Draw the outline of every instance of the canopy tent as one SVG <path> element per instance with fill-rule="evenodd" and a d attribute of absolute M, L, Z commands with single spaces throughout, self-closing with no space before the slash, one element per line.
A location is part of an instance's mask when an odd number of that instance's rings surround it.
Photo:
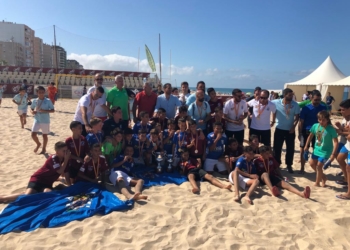
<path fill-rule="evenodd" d="M 334 97 L 335 101 L 332 107 L 332 110 L 337 110 L 341 101 L 349 98 L 350 80 L 350 76 L 345 78 L 341 80 L 329 83 L 324 83 L 322 86 L 322 90 L 321 92 L 324 100 L 328 94 L 329 91 L 333 97 Z"/>
<path fill-rule="evenodd" d="M 301 98 L 306 91 L 310 91 L 316 89 L 321 90 L 323 83 L 329 83 L 341 80 L 346 77 L 337 67 L 332 60 L 329 55 L 326 60 L 315 70 L 303 79 L 293 82 L 287 83 L 283 86 L 286 88 L 291 88 L 294 92 L 297 98 Z"/>

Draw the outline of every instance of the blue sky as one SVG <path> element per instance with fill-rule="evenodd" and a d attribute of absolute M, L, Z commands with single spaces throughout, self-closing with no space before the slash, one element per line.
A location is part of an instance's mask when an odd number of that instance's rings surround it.
<path fill-rule="evenodd" d="M 146 59 L 144 44 L 148 45 L 157 64 L 158 62 L 158 34 L 161 33 L 162 58 L 164 82 L 170 82 L 170 49 L 172 70 L 171 82 L 175 84 L 187 80 L 192 87 L 200 80 L 204 80 L 208 86 L 252 88 L 258 85 L 268 88 L 281 89 L 284 83 L 300 79 L 304 77 L 315 69 L 330 55 L 335 63 L 345 75 L 350 75 L 350 51 L 348 46 L 350 39 L 349 27 L 350 21 L 350 1 L 346 0 L 329 1 L 315 0 L 292 0 L 276 1 L 244 0 L 199 1 L 195 0 L 161 1 L 138 0 L 130 1 L 110 0 L 90 1 L 46 1 L 37 0 L 29 1 L 10 1 L 0 0 L 2 12 L 2 20 L 26 24 L 36 31 L 36 36 L 43 38 L 44 42 L 51 44 L 53 40 L 53 25 L 56 25 L 57 42 L 66 49 L 70 58 L 75 58 L 87 68 L 126 70 L 138 70 L 138 51 L 140 47 L 140 71 L 150 71 Z"/>

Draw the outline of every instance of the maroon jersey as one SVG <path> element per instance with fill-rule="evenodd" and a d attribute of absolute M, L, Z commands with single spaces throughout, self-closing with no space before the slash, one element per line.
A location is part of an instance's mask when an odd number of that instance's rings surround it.
<path fill-rule="evenodd" d="M 189 150 L 190 157 L 197 158 L 202 158 L 203 154 L 205 153 L 204 148 L 206 145 L 206 139 L 200 139 L 200 134 L 201 132 L 197 130 L 197 137 L 190 132 L 187 137 L 187 145 L 191 144 L 192 139 L 196 139 L 195 146 L 192 146 Z M 198 152 L 196 153 L 195 151 L 197 150 Z M 197 144 L 197 148 L 196 146 Z"/>
<path fill-rule="evenodd" d="M 65 143 L 67 144 L 68 150 L 70 150 L 72 156 L 73 155 L 79 157 L 83 159 L 89 152 L 90 151 L 88 143 L 85 137 L 83 136 L 82 136 L 78 139 L 74 139 L 73 141 L 73 137 L 70 137 L 66 139 Z M 80 167 L 82 164 L 73 159 L 70 159 L 69 164 L 70 167 Z"/>
<path fill-rule="evenodd" d="M 157 123 L 161 124 L 161 128 L 163 132 L 166 128 L 167 129 L 168 118 L 164 118 L 163 120 L 160 120 L 159 117 L 152 117 L 150 120 L 152 124 L 152 125 L 154 128 Z"/>
<path fill-rule="evenodd" d="M 210 106 L 211 112 L 212 113 L 216 112 L 215 111 L 216 106 L 217 107 L 221 107 L 219 108 L 223 109 L 223 103 L 222 99 L 218 99 L 216 100 L 218 101 L 214 102 L 210 100 L 208 102 Z"/>
<path fill-rule="evenodd" d="M 39 169 L 31 176 L 30 181 L 31 182 L 35 182 L 47 185 L 48 186 L 52 186 L 53 183 L 59 178 L 60 174 L 56 171 L 60 169 L 60 168 L 62 164 L 63 160 L 60 161 L 57 155 L 51 155 L 46 161 L 43 166 Z M 65 172 L 68 171 L 66 167 Z"/>
<path fill-rule="evenodd" d="M 197 168 L 198 162 L 196 159 L 190 158 L 188 159 L 190 160 L 184 161 L 180 160 L 179 167 L 180 165 L 180 168 L 185 172 L 183 173 L 188 173 L 189 170 Z"/>
<path fill-rule="evenodd" d="M 94 164 L 92 159 L 88 162 L 84 163 L 83 166 L 80 167 L 80 172 L 84 174 L 86 176 L 92 179 L 96 179 L 99 175 L 107 170 L 108 170 L 108 166 L 106 160 L 104 156 L 99 156 L 99 162 L 95 164 Z M 81 178 L 77 178 L 80 179 L 81 181 Z"/>
<path fill-rule="evenodd" d="M 225 147 L 225 151 L 224 155 L 226 155 L 230 157 L 237 157 L 242 155 L 243 153 L 243 148 L 240 146 L 238 146 L 236 150 L 233 150 L 229 147 Z"/>
<path fill-rule="evenodd" d="M 212 117 L 207 123 L 207 132 L 209 133 L 213 132 L 213 127 L 216 122 L 216 121 L 215 117 Z M 221 118 L 220 123 L 221 121 L 223 131 L 225 131 L 226 125 L 226 120 L 223 118 Z"/>
<path fill-rule="evenodd" d="M 258 158 L 253 161 L 257 171 L 258 175 L 260 176 L 264 173 L 266 172 L 273 175 L 275 174 L 275 170 L 277 170 L 278 169 L 280 164 L 272 157 L 270 156 L 268 160 L 263 161 L 263 159 L 262 158 Z"/>

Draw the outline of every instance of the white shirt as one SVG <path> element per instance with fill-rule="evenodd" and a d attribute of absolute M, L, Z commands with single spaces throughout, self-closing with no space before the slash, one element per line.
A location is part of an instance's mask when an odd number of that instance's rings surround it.
<path fill-rule="evenodd" d="M 92 100 L 91 95 L 92 94 L 87 94 L 83 96 L 79 100 L 75 113 L 73 121 L 78 121 L 83 125 L 84 125 L 84 121 L 82 115 L 82 113 L 80 107 L 86 107 L 87 109 L 86 113 L 87 115 L 87 122 L 89 122 L 93 114 L 94 110 L 97 106 L 100 106 L 106 103 L 104 102 L 103 102 L 102 98 L 100 98 L 96 100 Z"/>
<path fill-rule="evenodd" d="M 108 91 L 103 85 L 104 92 L 101 98 L 103 102 L 103 104 L 99 105 L 96 106 L 93 115 L 97 117 L 106 117 L 107 115 L 106 111 L 101 107 L 101 105 L 106 104 L 106 100 Z M 87 94 L 89 94 L 93 92 L 96 88 L 96 86 L 92 86 L 92 87 L 88 89 Z"/>
<path fill-rule="evenodd" d="M 253 107 L 253 112 L 252 117 L 251 128 L 258 130 L 267 130 L 271 129 L 270 123 L 270 119 L 271 113 L 275 113 L 276 111 L 276 106 L 272 102 L 268 101 L 267 105 L 261 105 L 259 101 L 254 99 L 248 102 L 248 106 Z M 259 113 L 259 108 L 260 108 L 260 112 Z M 259 115 L 261 112 L 260 116 Z"/>
<path fill-rule="evenodd" d="M 181 93 L 179 96 L 179 99 L 182 105 L 186 105 L 187 98 L 192 94 L 190 93 L 185 94 Z"/>
<path fill-rule="evenodd" d="M 242 100 L 239 103 L 235 104 L 233 99 L 231 99 L 224 104 L 223 112 L 228 118 L 232 120 L 236 120 L 239 119 L 240 116 L 243 115 L 248 112 L 248 109 L 246 101 Z M 239 131 L 244 130 L 244 126 L 243 122 L 241 125 L 234 124 L 230 122 L 226 122 L 226 129 L 229 131 Z M 237 115 L 236 113 L 237 110 Z"/>

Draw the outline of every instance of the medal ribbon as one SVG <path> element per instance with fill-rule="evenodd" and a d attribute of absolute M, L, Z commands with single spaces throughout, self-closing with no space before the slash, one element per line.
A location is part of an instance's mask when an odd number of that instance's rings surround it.
<path fill-rule="evenodd" d="M 75 151 L 77 155 L 77 157 L 80 157 L 81 147 L 81 136 L 79 139 L 79 145 L 78 143 L 79 147 L 79 152 L 77 149 L 74 138 L 72 136 L 73 142 L 73 146 L 74 144 Z"/>
<path fill-rule="evenodd" d="M 94 170 L 96 178 L 98 178 L 99 174 L 99 161 L 100 159 L 98 155 L 98 159 L 96 167 L 93 159 L 92 161 Z"/>

